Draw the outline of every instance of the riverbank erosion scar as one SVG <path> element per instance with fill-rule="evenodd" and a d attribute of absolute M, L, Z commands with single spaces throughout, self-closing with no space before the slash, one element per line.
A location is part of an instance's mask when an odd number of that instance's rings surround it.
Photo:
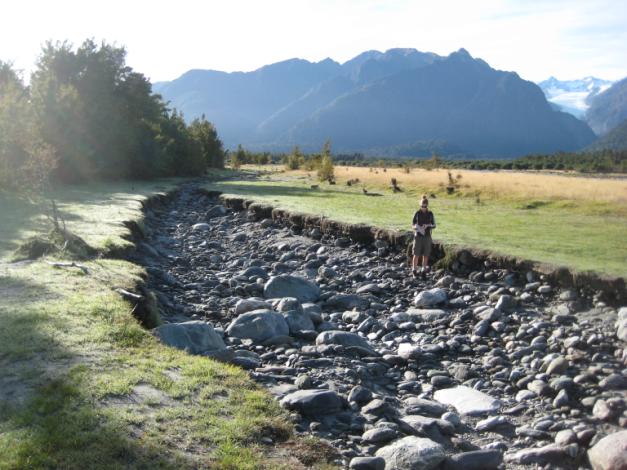
<path fill-rule="evenodd" d="M 303 227 L 289 223 L 290 217 L 302 220 L 308 216 L 285 214 L 277 219 L 267 206 L 259 216 L 246 209 L 253 204 L 242 200 L 240 211 L 227 208 L 215 193 L 210 194 L 195 185 L 185 185 L 174 198 L 147 210 L 143 224 L 145 236 L 133 256 L 147 270 L 146 286 L 158 299 L 164 324 L 185 330 L 172 334 L 174 346 L 207 356 L 219 350 L 220 358 L 244 368 L 290 412 L 298 435 L 313 435 L 330 443 L 341 455 L 342 465 L 352 468 L 490 468 L 538 466 L 573 469 L 592 467 L 600 452 L 591 450 L 607 436 L 615 436 L 627 423 L 624 369 L 627 358 L 627 346 L 622 339 L 626 314 L 602 301 L 600 293 L 588 288 L 565 288 L 534 271 L 518 271 L 484 260 L 470 265 L 472 253 L 457 256 L 464 270 L 438 269 L 421 281 L 410 276 L 404 248 L 375 237 L 371 243 L 355 241 L 339 224 L 329 223 Z"/>

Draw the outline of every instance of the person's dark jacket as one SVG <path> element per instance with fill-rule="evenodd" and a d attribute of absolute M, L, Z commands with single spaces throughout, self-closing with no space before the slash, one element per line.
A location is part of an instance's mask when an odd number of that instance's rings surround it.
<path fill-rule="evenodd" d="M 431 211 L 423 212 L 419 209 L 415 214 L 413 218 L 412 225 L 424 225 L 431 224 L 435 228 L 435 219 L 433 214 Z M 431 236 L 431 232 L 432 228 L 428 227 L 425 231 L 425 236 Z M 415 232 L 416 236 L 423 236 L 419 232 Z"/>

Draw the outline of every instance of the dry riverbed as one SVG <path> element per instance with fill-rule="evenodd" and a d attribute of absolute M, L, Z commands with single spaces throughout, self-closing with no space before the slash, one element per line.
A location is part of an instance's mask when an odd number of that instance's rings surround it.
<path fill-rule="evenodd" d="M 215 196 L 188 184 L 172 199 L 147 211 L 144 223 L 145 238 L 134 257 L 149 273 L 148 286 L 156 293 L 167 322 L 155 332 L 165 343 L 242 366 L 290 411 L 298 434 L 318 436 L 338 450 L 341 464 L 355 469 L 456 468 L 576 468 L 600 465 L 616 456 L 625 463 L 624 445 L 627 425 L 625 364 L 627 331 L 624 321 L 627 312 L 603 304 L 594 293 L 558 289 L 530 273 L 513 273 L 491 265 L 478 267 L 466 276 L 437 270 L 422 281 L 410 278 L 404 255 L 392 252 L 383 242 L 364 247 L 348 239 L 328 236 L 316 229 L 302 231 L 270 219 L 255 222 L 244 212 L 233 212 L 221 206 Z"/>

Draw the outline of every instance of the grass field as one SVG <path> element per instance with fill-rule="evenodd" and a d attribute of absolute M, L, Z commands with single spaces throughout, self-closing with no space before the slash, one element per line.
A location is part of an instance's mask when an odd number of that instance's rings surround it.
<path fill-rule="evenodd" d="M 131 316 L 131 307 L 113 289 L 133 287 L 143 273 L 140 267 L 121 260 L 103 259 L 83 262 L 89 271 L 88 275 L 77 269 L 56 269 L 45 261 L 6 263 L 12 249 L 23 236 L 47 230 L 39 205 L 4 194 L 1 209 L 3 221 L 0 234 L 4 260 L 0 260 L 0 454 L 0 469 L 31 468 L 216 468 L 220 469 L 303 468 L 294 457 L 297 449 L 300 454 L 322 455 L 319 444 L 293 440 L 281 445 L 291 434 L 291 426 L 277 403 L 240 369 L 162 346 Z M 116 185 L 93 188 L 69 188 L 56 194 L 71 229 L 95 245 L 122 243 L 122 220 L 141 218 L 139 199 L 172 186 L 172 182 L 154 184 Z M 260 437 L 276 438 L 277 446 L 261 445 Z"/>
<path fill-rule="evenodd" d="M 409 175 L 397 169 L 371 171 L 366 168 L 336 168 L 337 184 L 333 186 L 315 181 L 315 173 L 274 171 L 257 178 L 234 179 L 211 184 L 211 188 L 268 202 L 288 209 L 322 215 L 349 222 L 362 222 L 384 227 L 409 230 L 412 216 L 423 193 L 436 195 L 430 203 L 438 224 L 434 238 L 443 242 L 480 248 L 532 260 L 571 267 L 581 271 L 591 270 L 610 275 L 627 277 L 627 181 L 529 173 L 459 171 L 452 176 L 460 175 L 458 187 L 452 195 L 447 194 L 448 175 L 444 170 L 413 170 Z M 403 192 L 393 194 L 390 188 L 391 177 L 396 177 Z M 344 182 L 357 177 L 360 182 L 348 188 Z M 381 194 L 381 196 L 365 196 L 362 188 Z M 313 184 L 319 184 L 319 189 L 310 189 Z"/>

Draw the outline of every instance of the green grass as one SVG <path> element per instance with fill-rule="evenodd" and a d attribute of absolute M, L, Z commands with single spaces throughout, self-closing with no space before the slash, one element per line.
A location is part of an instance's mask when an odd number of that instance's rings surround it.
<path fill-rule="evenodd" d="M 410 230 L 411 219 L 418 205 L 419 195 L 425 192 L 437 192 L 437 199 L 432 199 L 430 205 L 436 217 L 438 227 L 434 234 L 435 239 L 445 243 L 474 247 L 545 263 L 568 266 L 580 271 L 590 270 L 614 276 L 627 277 L 627 220 L 624 207 L 615 207 L 608 203 L 585 203 L 563 200 L 524 201 L 502 197 L 494 197 L 476 202 L 474 197 L 450 196 L 437 188 L 421 188 L 393 195 L 388 188 L 376 188 L 382 197 L 366 197 L 359 188 L 321 184 L 318 190 L 309 189 L 313 180 L 274 174 L 257 180 L 232 180 L 212 183 L 210 187 L 228 194 L 241 195 L 291 210 L 320 215 L 352 223 L 361 222 L 387 228 Z"/>
<path fill-rule="evenodd" d="M 44 261 L 9 263 L 0 259 L 0 443 L 0 469 L 31 468 L 207 468 L 228 469 L 303 468 L 291 453 L 277 459 L 275 455 L 292 432 L 286 414 L 270 396 L 238 368 L 162 346 L 131 315 L 132 307 L 113 290 L 118 287 L 132 289 L 144 273 L 140 267 L 122 260 L 100 259 L 82 262 L 89 270 L 88 275 L 75 268 L 61 269 L 55 268 Z M 154 191 L 166 189 L 171 182 L 157 184 L 117 185 L 96 188 L 91 196 L 89 188 L 71 188 L 57 195 L 73 231 L 95 244 L 119 243 L 126 233 L 121 220 L 141 218 L 139 200 Z M 2 215 L 11 225 L 1 227 L 5 260 L 21 237 L 46 230 L 37 207 L 24 200 L 6 197 L 12 205 L 2 205 Z M 276 438 L 277 446 L 263 446 L 258 439 L 265 436 Z"/>

